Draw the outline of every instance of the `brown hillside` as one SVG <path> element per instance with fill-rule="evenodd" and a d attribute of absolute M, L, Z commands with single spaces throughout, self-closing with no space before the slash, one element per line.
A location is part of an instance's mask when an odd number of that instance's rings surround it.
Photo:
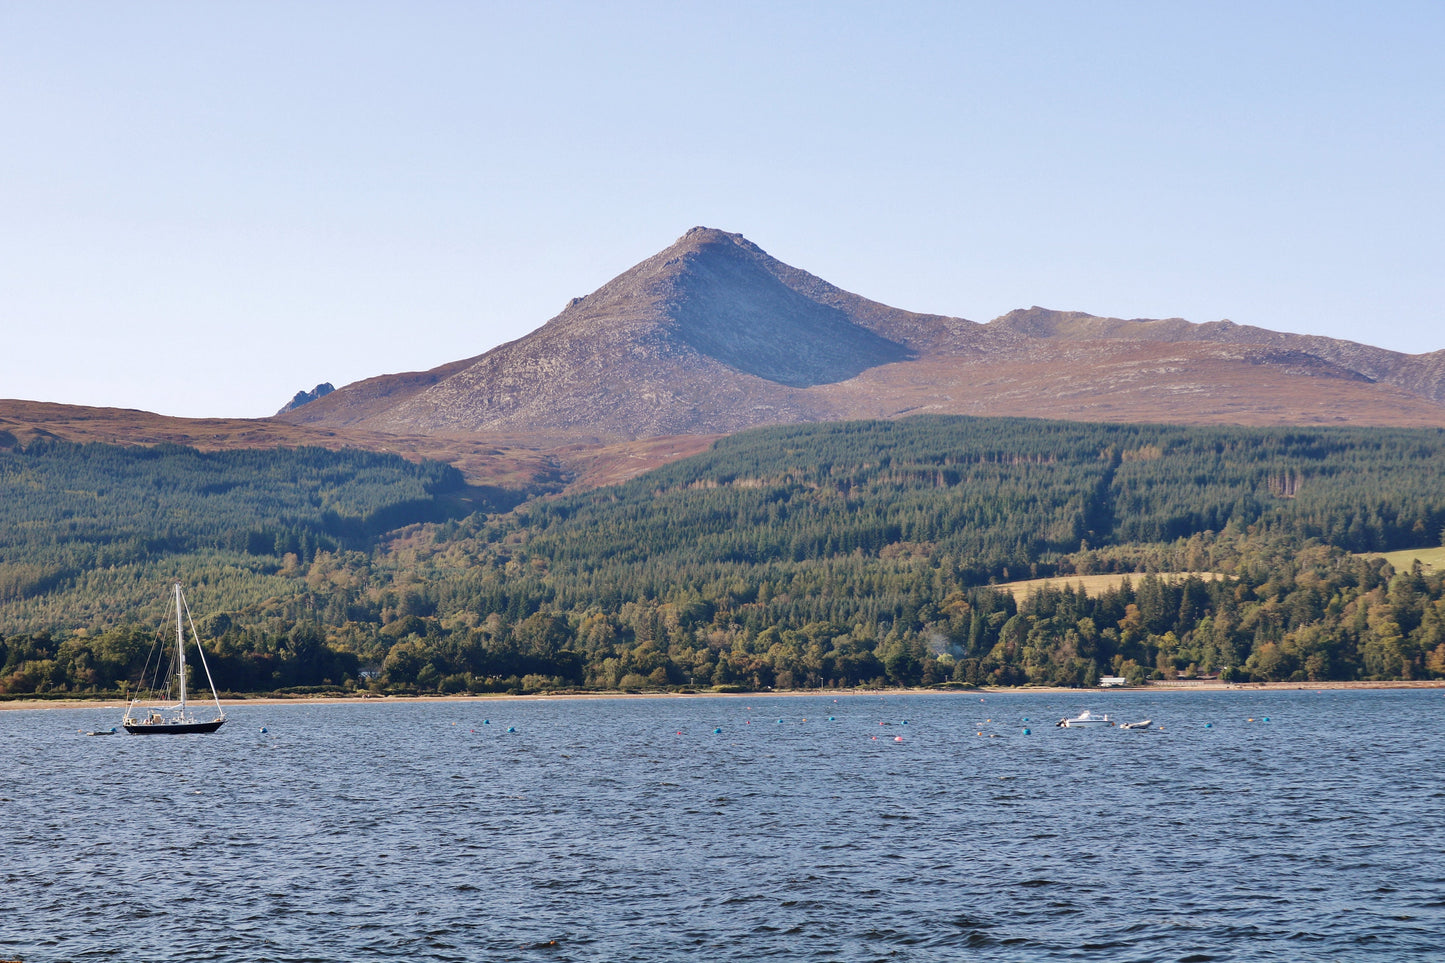
<path fill-rule="evenodd" d="M 535 332 L 480 356 L 427 372 L 358 382 L 281 418 L 315 426 L 351 426 L 402 435 L 484 432 L 589 434 L 618 441 L 664 435 L 726 433 L 755 425 L 898 416 L 921 412 L 1187 423 L 1445 425 L 1445 351 L 1416 357 L 1329 338 L 1283 334 L 1222 322 L 1198 325 L 1180 319 L 1127 321 L 1033 308 L 982 325 L 962 319 L 911 313 L 854 295 L 771 257 L 740 235 L 696 227 L 673 245 L 568 306 Z"/>
<path fill-rule="evenodd" d="M 346 427 L 360 424 L 377 413 L 399 404 L 478 361 L 481 356 L 445 364 L 426 371 L 381 375 L 348 385 L 340 391 L 334 391 L 319 399 L 294 408 L 284 409 L 275 416 L 275 420 L 298 425 L 321 425 L 333 427 Z"/>
<path fill-rule="evenodd" d="M 294 425 L 272 419 L 191 419 L 170 417 L 131 409 L 95 408 L 16 400 L 0 400 L 0 448 L 23 446 L 41 438 L 129 445 L 181 444 L 205 451 L 313 446 L 336 450 L 347 448 L 393 452 L 413 460 L 433 459 L 456 465 L 472 484 L 522 489 L 560 487 L 583 469 L 575 470 L 553 458 L 546 446 L 525 438 L 503 436 L 391 435 L 363 430 L 320 428 Z M 550 446 L 565 443 L 580 456 L 588 448 L 585 438 L 548 439 Z"/>
<path fill-rule="evenodd" d="M 1257 425 L 1372 425 L 1445 427 L 1445 351 L 1410 356 L 1347 341 L 1281 333 L 1223 322 L 1197 325 L 1180 319 L 1122 320 L 1032 307 L 981 325 L 964 319 L 908 312 L 859 297 L 773 258 L 739 235 L 696 227 L 668 248 L 618 276 L 522 339 L 435 369 L 367 378 L 270 419 L 176 419 L 135 411 L 0 400 L 0 448 L 45 437 L 130 444 L 179 443 L 206 449 L 311 445 L 379 450 L 454 463 L 475 484 L 539 491 L 613 483 L 704 448 L 720 435 L 756 425 L 902 416 L 918 413 L 1026 416 L 1085 420 Z"/>
<path fill-rule="evenodd" d="M 1035 306 L 1026 310 L 1016 310 L 991 322 L 989 326 L 1045 339 L 1078 341 L 1109 339 L 1162 342 L 1205 342 L 1226 345 L 1249 345 L 1306 355 L 1355 373 L 1371 381 L 1390 384 L 1433 401 L 1445 403 L 1445 350 L 1419 355 L 1410 355 L 1349 341 L 1318 336 L 1284 333 L 1236 323 L 1227 320 L 1198 324 L 1175 318 L 1161 320 L 1101 318 L 1078 312 L 1053 311 Z"/>
<path fill-rule="evenodd" d="M 1037 417 L 1110 422 L 1152 421 L 1181 424 L 1294 425 L 1370 425 L 1408 427 L 1445 427 L 1445 406 L 1305 355 L 1246 346 L 1106 341 L 1071 343 L 1062 349 L 1049 349 L 986 361 L 939 356 L 874 370 L 848 382 L 828 387 L 838 409 L 855 412 L 855 417 L 891 417 L 921 413 Z"/>
<path fill-rule="evenodd" d="M 207 451 L 315 446 L 335 450 L 346 448 L 392 452 L 412 460 L 433 459 L 457 466 L 472 485 L 499 487 L 528 493 L 584 489 L 623 481 L 673 460 L 704 451 L 718 436 L 661 437 L 611 444 L 584 436 L 523 436 L 498 433 L 466 435 L 394 435 L 357 429 L 325 429 L 293 425 L 273 419 L 190 419 L 169 417 L 132 409 L 95 408 L 16 400 L 0 400 L 0 449 L 22 447 L 42 439 L 129 445 L 180 444 Z"/>
<path fill-rule="evenodd" d="M 1023 340 L 961 319 L 909 313 L 850 294 L 768 256 L 741 236 L 697 227 L 669 248 L 629 270 L 586 297 L 575 299 L 557 316 L 532 334 L 488 352 L 473 364 L 394 404 L 359 403 L 374 413 L 356 425 L 394 432 L 526 430 L 591 432 L 621 439 L 688 433 L 728 432 L 759 424 L 817 421 L 848 417 L 814 388 L 851 379 L 865 371 L 942 351 L 982 350 L 988 342 Z M 283 416 L 288 420 L 333 424 L 326 410 L 309 405 Z M 340 408 L 366 384 L 342 388 L 318 403 Z"/>

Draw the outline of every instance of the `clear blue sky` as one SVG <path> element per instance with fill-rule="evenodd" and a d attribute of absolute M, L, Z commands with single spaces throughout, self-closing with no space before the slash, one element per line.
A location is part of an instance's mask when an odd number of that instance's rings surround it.
<path fill-rule="evenodd" d="M 517 338 L 697 223 L 743 233 L 774 255 L 848 289 L 899 307 L 985 320 L 1029 304 L 1125 317 L 1222 319 L 1421 352 L 1445 347 L 1445 3 L 1010 3 L 674 2 L 640 3 L 0 2 L 0 397 L 131 407 L 190 417 L 270 414 L 299 388 L 439 365 Z"/>

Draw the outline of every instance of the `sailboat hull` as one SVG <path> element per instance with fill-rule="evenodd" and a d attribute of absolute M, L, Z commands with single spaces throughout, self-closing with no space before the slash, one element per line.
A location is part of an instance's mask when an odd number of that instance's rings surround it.
<path fill-rule="evenodd" d="M 218 719 L 212 721 L 183 723 L 123 724 L 124 729 L 130 734 L 153 735 L 167 735 L 209 733 L 217 731 L 226 719 Z"/>

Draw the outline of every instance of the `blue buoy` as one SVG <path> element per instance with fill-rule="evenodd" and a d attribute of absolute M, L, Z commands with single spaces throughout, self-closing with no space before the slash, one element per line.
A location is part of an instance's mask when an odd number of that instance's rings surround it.
<path fill-rule="evenodd" d="M 777 720 L 778 724 L 782 724 L 784 721 L 784 720 L 780 718 Z"/>
<path fill-rule="evenodd" d="M 516 732 L 515 727 L 508 727 L 507 732 L 510 733 L 514 733 Z"/>
<path fill-rule="evenodd" d="M 1265 722 L 1269 722 L 1271 718 L 1267 717 L 1263 717 L 1263 721 Z"/>
<path fill-rule="evenodd" d="M 1030 721 L 1029 717 L 1024 717 L 1023 721 L 1025 722 L 1029 722 Z"/>
<path fill-rule="evenodd" d="M 723 730 L 719 727 L 718 727 L 713 730 L 714 734 L 720 734 Z"/>
<path fill-rule="evenodd" d="M 268 731 L 266 727 L 261 727 L 260 730 L 261 733 L 267 733 L 267 730 Z"/>
<path fill-rule="evenodd" d="M 1031 735 L 1031 731 L 1028 727 L 1023 729 L 1023 734 L 1026 735 Z"/>
<path fill-rule="evenodd" d="M 1212 728 L 1212 723 L 1206 723 L 1204 728 Z"/>
<path fill-rule="evenodd" d="M 903 725 L 907 725 L 909 724 L 908 720 L 903 720 L 902 723 Z"/>
<path fill-rule="evenodd" d="M 835 721 L 835 717 L 833 716 L 829 716 L 827 721 Z"/>
<path fill-rule="evenodd" d="M 488 720 L 490 719 L 484 720 L 484 725 L 490 725 L 490 720 Z"/>

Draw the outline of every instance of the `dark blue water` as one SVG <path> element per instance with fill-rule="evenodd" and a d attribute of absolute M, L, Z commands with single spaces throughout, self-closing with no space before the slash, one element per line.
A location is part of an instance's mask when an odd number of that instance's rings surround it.
<path fill-rule="evenodd" d="M 1131 961 L 1445 959 L 1445 693 L 1435 692 L 1241 692 L 886 696 L 503 702 L 240 707 L 215 736 L 86 738 L 76 732 L 117 724 L 116 711 L 0 711 L 0 959 L 168 961 L 233 960 L 1124 960 Z M 1061 730 L 1052 723 L 1085 708 L 1154 721 L 1165 731 Z"/>

